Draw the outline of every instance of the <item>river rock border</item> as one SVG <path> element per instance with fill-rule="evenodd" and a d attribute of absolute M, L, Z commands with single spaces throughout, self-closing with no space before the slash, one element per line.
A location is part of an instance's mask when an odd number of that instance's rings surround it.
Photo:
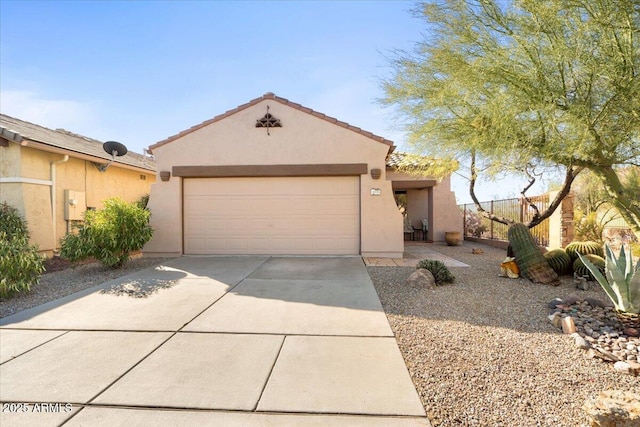
<path fill-rule="evenodd" d="M 571 335 L 577 347 L 587 351 L 590 357 L 596 357 L 605 361 L 613 362 L 616 371 L 633 375 L 640 375 L 640 330 L 626 327 L 619 322 L 615 313 L 614 307 L 594 298 L 567 298 L 563 299 L 557 298 L 549 302 L 550 313 L 548 317 L 551 323 L 565 333 Z"/>

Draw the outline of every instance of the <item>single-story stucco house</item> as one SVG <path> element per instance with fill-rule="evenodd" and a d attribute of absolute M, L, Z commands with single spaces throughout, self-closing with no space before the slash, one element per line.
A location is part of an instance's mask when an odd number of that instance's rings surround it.
<path fill-rule="evenodd" d="M 27 220 L 32 242 L 49 257 L 59 246 L 59 241 L 70 229 L 72 222 L 82 220 L 86 209 L 101 208 L 103 200 L 118 196 L 126 201 L 134 201 L 149 193 L 151 185 L 156 180 L 156 167 L 153 159 L 130 151 L 122 157 L 116 157 L 106 170 L 104 166 L 114 159 L 104 151 L 102 142 L 60 129 L 54 130 L 1 114 L 0 119 L 0 202 L 6 202 L 16 208 Z"/>
<path fill-rule="evenodd" d="M 426 218 L 429 224 L 428 240 L 444 240 L 444 231 L 462 231 L 462 218 L 447 178 L 439 182 L 428 177 L 416 178 L 394 171 L 394 145 L 391 141 L 270 93 L 150 146 L 161 178 L 152 186 L 149 205 L 154 235 L 143 251 L 148 254 L 276 254 L 331 255 L 350 254 L 371 257 L 402 257 L 404 247 L 403 218 L 393 195 L 400 192 L 407 195 L 407 213 L 416 227 Z"/>

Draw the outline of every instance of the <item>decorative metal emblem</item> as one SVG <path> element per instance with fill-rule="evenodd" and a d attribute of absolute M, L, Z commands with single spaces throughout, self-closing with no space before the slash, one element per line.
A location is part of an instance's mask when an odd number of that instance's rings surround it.
<path fill-rule="evenodd" d="M 273 127 L 282 127 L 281 121 L 269 113 L 269 107 L 267 104 L 267 113 L 260 119 L 256 120 L 256 128 L 267 128 L 267 135 L 271 135 L 269 129 Z"/>

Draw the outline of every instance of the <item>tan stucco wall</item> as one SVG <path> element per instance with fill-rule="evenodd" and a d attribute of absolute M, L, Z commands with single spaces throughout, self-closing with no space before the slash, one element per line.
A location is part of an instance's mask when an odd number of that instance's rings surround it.
<path fill-rule="evenodd" d="M 429 219 L 429 210 L 428 199 L 429 189 L 417 190 L 419 189 L 411 189 L 407 191 L 407 205 L 406 209 L 407 213 L 407 217 L 411 220 L 411 226 L 422 229 L 422 219 Z"/>
<path fill-rule="evenodd" d="M 152 240 L 147 244 L 143 250 L 145 255 L 156 254 L 182 255 L 183 251 L 182 238 L 182 182 L 180 178 L 171 177 L 169 181 L 164 182 L 159 179 L 151 186 L 151 191 L 148 206 L 151 212 L 151 224 L 154 230 L 154 234 Z"/>
<path fill-rule="evenodd" d="M 51 242 L 52 238 L 50 234 L 47 234 L 47 226 L 50 230 L 51 222 L 50 205 L 42 202 L 42 197 L 50 192 L 50 186 L 46 185 L 22 183 L 18 182 L 12 183 L 0 182 L 0 202 L 5 202 L 16 208 L 23 217 L 27 220 L 29 229 L 31 236 L 31 243 L 37 245 L 41 249 Z M 22 164 L 21 159 L 21 148 L 18 144 L 10 143 L 7 147 L 0 147 L 0 178 L 17 178 L 21 177 Z M 30 215 L 33 212 L 43 212 L 44 210 L 49 217 L 41 220 L 36 219 Z M 46 202 L 49 200 L 47 195 Z"/>
<path fill-rule="evenodd" d="M 454 231 L 463 232 L 463 217 L 462 213 L 458 207 L 456 202 L 455 193 L 451 190 L 450 177 L 446 177 L 433 188 L 433 232 L 432 237 L 434 241 L 445 241 L 445 232 Z"/>
<path fill-rule="evenodd" d="M 20 172 L 20 148 L 18 144 L 9 143 L 8 147 L 0 146 L 0 177 L 7 177 L 18 176 Z"/>
<path fill-rule="evenodd" d="M 258 165 L 291 164 L 367 163 L 369 169 L 381 168 L 383 176 L 375 181 L 369 174 L 361 175 L 361 253 L 369 255 L 386 255 L 401 256 L 403 249 L 402 219 L 394 200 L 390 182 L 385 179 L 385 160 L 388 146 L 357 133 L 274 101 L 266 100 L 188 134 L 179 139 L 156 148 L 153 152 L 157 163 L 158 171 L 171 171 L 173 166 L 210 165 Z M 144 248 L 148 252 L 182 252 L 182 242 L 181 189 L 180 178 L 172 177 L 169 182 L 159 182 L 152 188 L 150 204 L 152 215 L 152 225 L 156 229 L 153 240 Z M 283 127 L 270 129 L 270 137 L 265 128 L 255 128 L 256 120 L 265 116 L 267 104 L 272 115 L 281 120 Z M 381 196 L 370 196 L 372 188 L 381 189 Z"/>
<path fill-rule="evenodd" d="M 17 207 L 28 221 L 32 244 L 37 244 L 41 250 L 50 255 L 55 248 L 59 247 L 59 240 L 67 233 L 67 222 L 65 218 L 65 190 L 84 192 L 87 199 L 78 201 L 87 203 L 76 208 L 83 210 L 87 207 L 101 208 L 103 200 L 112 197 L 119 197 L 127 201 L 133 201 L 150 192 L 151 184 L 156 180 L 153 172 L 143 173 L 121 168 L 113 165 L 103 173 L 99 172 L 92 162 L 71 157 L 67 162 L 56 164 L 55 168 L 56 182 L 56 228 L 54 237 L 51 207 L 51 189 L 49 185 L 23 183 L 19 184 L 1 184 L 1 200 L 5 200 Z M 45 181 L 51 181 L 51 163 L 64 159 L 63 155 L 45 152 L 28 147 L 22 147 L 12 142 L 8 147 L 0 147 L 0 150 L 7 150 L 7 156 L 2 156 L 2 177 L 37 179 Z M 10 167 L 6 167 L 4 158 L 11 156 Z M 142 174 L 146 179 L 141 179 Z"/>
<path fill-rule="evenodd" d="M 11 144 L 7 147 L 0 146 L 0 178 L 6 178 L 19 176 L 20 172 L 20 148 L 15 144 Z M 16 208 L 24 216 L 24 203 L 22 195 L 22 184 L 18 183 L 0 183 L 0 202 L 6 202 Z"/>

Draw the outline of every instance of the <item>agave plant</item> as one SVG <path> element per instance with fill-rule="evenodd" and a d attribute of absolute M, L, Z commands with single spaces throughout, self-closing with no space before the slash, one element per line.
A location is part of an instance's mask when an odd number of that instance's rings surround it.
<path fill-rule="evenodd" d="M 640 313 L 640 260 L 636 265 L 634 269 L 631 254 L 626 252 L 624 246 L 621 248 L 619 256 L 617 258 L 609 246 L 607 244 L 606 251 L 605 277 L 597 267 L 581 254 L 578 254 L 583 263 L 589 270 L 599 283 L 612 301 L 619 312 L 627 313 L 637 318 Z"/>

